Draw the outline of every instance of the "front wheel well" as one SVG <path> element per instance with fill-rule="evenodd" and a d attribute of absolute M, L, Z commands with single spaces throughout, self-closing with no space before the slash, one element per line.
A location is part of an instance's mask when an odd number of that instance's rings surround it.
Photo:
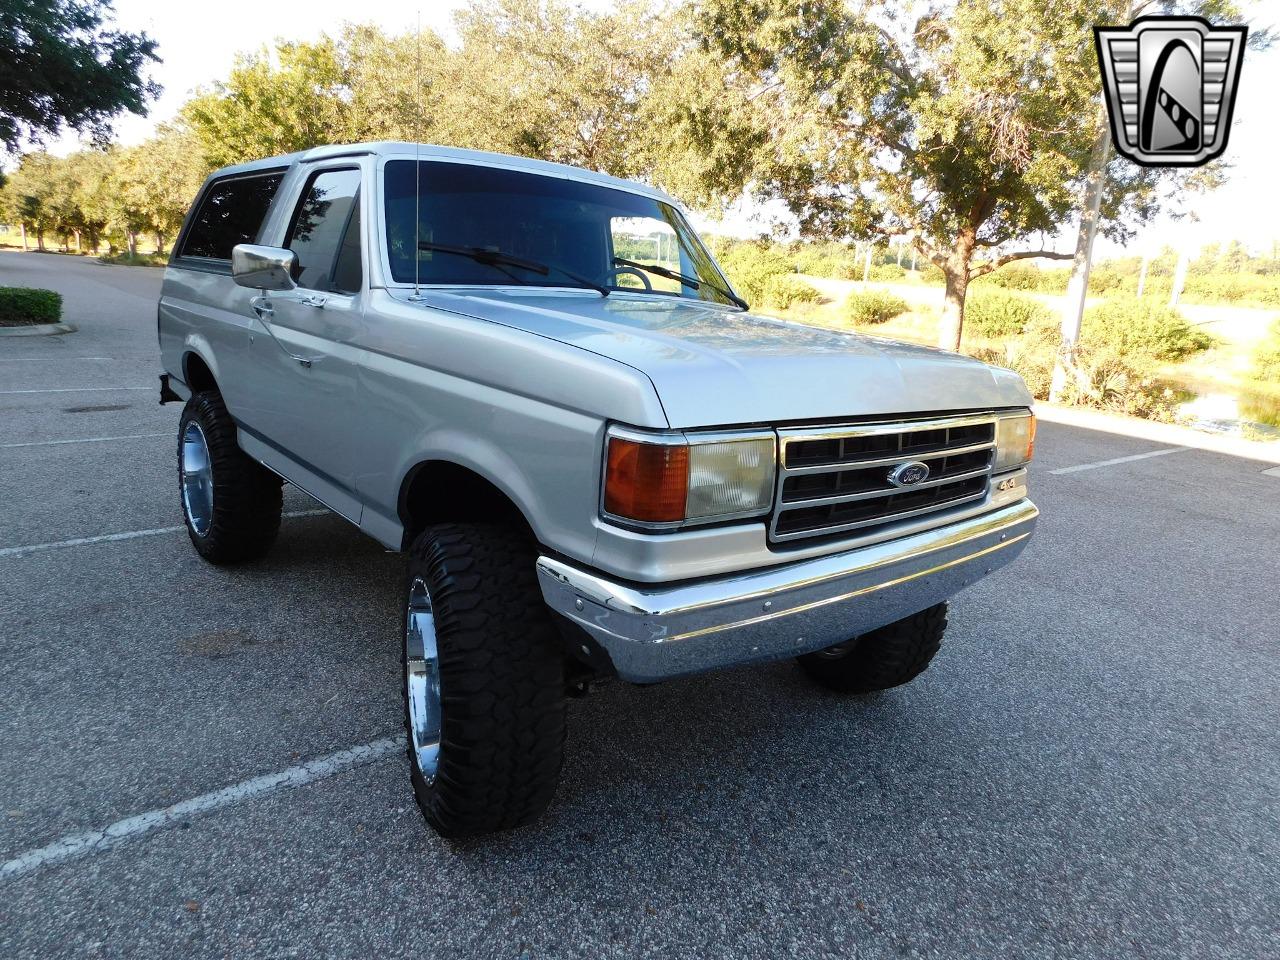
<path fill-rule="evenodd" d="M 507 522 L 525 534 L 530 542 L 537 542 L 532 528 L 521 510 L 507 494 L 485 477 L 467 468 L 448 461 L 425 461 L 411 470 L 402 484 L 398 510 L 404 531 L 403 548 L 407 549 L 427 525 L 446 522 Z"/>

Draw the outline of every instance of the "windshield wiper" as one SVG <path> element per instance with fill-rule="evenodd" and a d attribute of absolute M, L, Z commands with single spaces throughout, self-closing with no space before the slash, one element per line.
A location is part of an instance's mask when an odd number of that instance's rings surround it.
<path fill-rule="evenodd" d="M 657 265 L 643 263 L 616 256 L 612 259 L 615 265 L 622 265 L 645 271 L 656 275 L 682 283 L 696 290 L 702 286 L 706 286 L 724 296 L 744 310 L 749 310 L 749 304 L 729 290 L 711 282 L 690 277 Z"/>
<path fill-rule="evenodd" d="M 610 291 L 607 287 L 561 267 L 522 258 L 502 252 L 497 247 L 477 247 L 459 246 L 437 243 L 430 241 L 419 241 L 418 250 L 441 252 L 466 257 L 484 265 L 497 267 L 508 266 L 533 272 L 546 277 L 554 271 L 574 281 L 580 285 L 594 290 L 600 293 L 602 297 L 607 297 Z"/>

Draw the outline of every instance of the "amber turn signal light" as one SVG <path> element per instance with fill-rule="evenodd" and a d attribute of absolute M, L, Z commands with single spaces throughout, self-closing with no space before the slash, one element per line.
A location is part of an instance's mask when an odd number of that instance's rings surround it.
<path fill-rule="evenodd" d="M 687 445 L 671 445 L 639 442 L 621 437 L 610 437 L 608 444 L 604 502 L 605 511 L 615 516 L 647 523 L 679 522 L 685 519 L 689 471 L 689 449 Z"/>

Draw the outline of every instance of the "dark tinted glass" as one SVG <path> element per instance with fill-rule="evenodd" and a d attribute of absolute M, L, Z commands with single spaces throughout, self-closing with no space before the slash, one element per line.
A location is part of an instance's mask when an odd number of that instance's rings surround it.
<path fill-rule="evenodd" d="M 331 282 L 339 250 L 356 205 L 361 176 L 360 170 L 336 170 L 318 173 L 311 179 L 297 210 L 285 245 L 297 255 L 298 263 L 296 281 L 300 287 L 327 291 L 333 289 Z M 354 237 L 358 266 L 358 231 Z"/>
<path fill-rule="evenodd" d="M 256 237 L 272 200 L 283 178 L 282 172 L 267 175 L 238 177 L 215 182 L 202 201 L 183 244 L 181 256 L 230 260 L 232 247 L 240 243 L 252 243 Z"/>
<path fill-rule="evenodd" d="M 332 291 L 347 293 L 355 293 L 360 290 L 362 282 L 361 239 L 361 221 L 360 204 L 355 202 L 344 237 L 339 249 L 331 286 Z"/>
<path fill-rule="evenodd" d="M 556 267 L 608 286 L 728 302 L 710 286 L 727 286 L 697 236 L 674 206 L 653 198 L 610 187 L 551 176 L 459 163 L 421 161 L 417 240 L 459 247 L 485 247 L 552 267 L 546 274 L 504 264 L 485 264 L 439 250 L 419 250 L 416 279 L 423 284 L 506 284 L 573 285 Z M 389 257 L 394 280 L 403 284 L 415 282 L 415 162 L 397 160 L 386 164 L 384 193 Z M 698 289 L 616 263 L 615 256 L 670 269 L 706 282 Z"/>

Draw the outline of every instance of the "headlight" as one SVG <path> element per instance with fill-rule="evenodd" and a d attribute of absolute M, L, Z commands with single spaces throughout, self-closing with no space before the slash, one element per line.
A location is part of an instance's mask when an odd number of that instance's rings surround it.
<path fill-rule="evenodd" d="M 1036 429 L 1036 417 L 1028 412 L 1003 416 L 997 421 L 996 440 L 996 455 L 994 472 L 999 473 L 1014 469 L 1029 463 L 1033 457 Z"/>
<path fill-rule="evenodd" d="M 673 528 L 689 524 L 748 517 L 765 513 L 771 508 L 776 467 L 776 446 L 774 434 L 646 434 L 614 428 L 607 438 L 602 504 L 604 515 L 650 527 Z"/>

